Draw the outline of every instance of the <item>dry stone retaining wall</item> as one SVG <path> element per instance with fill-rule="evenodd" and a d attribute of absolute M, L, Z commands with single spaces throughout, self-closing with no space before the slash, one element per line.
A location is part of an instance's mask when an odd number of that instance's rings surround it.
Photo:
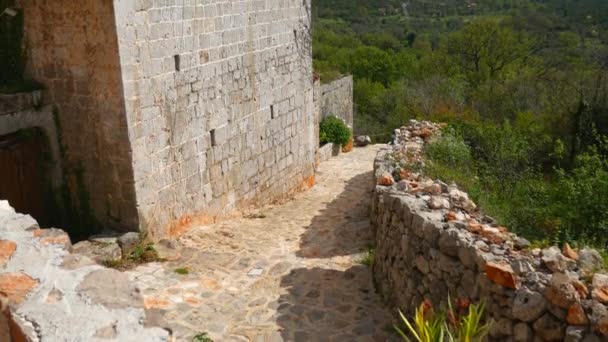
<path fill-rule="evenodd" d="M 391 305 L 410 314 L 426 299 L 437 305 L 446 303 L 448 296 L 485 302 L 487 316 L 493 320 L 490 341 L 608 341 L 608 275 L 598 272 L 602 262 L 597 251 L 590 249 L 575 251 L 565 245 L 563 251 L 555 247 L 542 250 L 529 248 L 529 242 L 509 232 L 479 210 L 466 194 L 455 186 L 432 180 L 410 170 L 412 164 L 423 165 L 422 151 L 425 143 L 440 133 L 440 126 L 431 123 L 414 121 L 408 126 L 396 131 L 396 141 L 379 152 L 374 167 L 377 184 L 373 197 L 371 217 L 376 237 L 376 249 L 373 270 L 378 289 Z"/>

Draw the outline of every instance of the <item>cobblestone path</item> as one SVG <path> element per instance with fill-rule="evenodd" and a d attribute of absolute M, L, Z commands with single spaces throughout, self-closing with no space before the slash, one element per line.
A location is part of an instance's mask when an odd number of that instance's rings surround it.
<path fill-rule="evenodd" d="M 372 146 L 337 156 L 319 167 L 316 186 L 284 204 L 260 210 L 256 217 L 235 219 L 193 229 L 180 239 L 181 255 L 178 260 L 141 266 L 130 272 L 130 276 L 142 289 L 149 322 L 170 327 L 179 341 L 191 341 L 195 335 L 206 331 L 214 341 L 386 341 L 394 337 L 391 331 L 392 317 L 374 290 L 370 269 L 359 262 L 372 242 L 368 215 L 372 176 L 372 163 L 378 148 Z M 179 268 L 187 268 L 188 274 L 177 274 Z"/>

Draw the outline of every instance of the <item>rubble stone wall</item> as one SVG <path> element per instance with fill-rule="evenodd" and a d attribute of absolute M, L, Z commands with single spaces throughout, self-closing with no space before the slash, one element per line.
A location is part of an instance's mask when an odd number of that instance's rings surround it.
<path fill-rule="evenodd" d="M 409 166 L 424 163 L 422 153 L 425 142 L 440 134 L 440 127 L 431 123 L 413 121 L 410 126 L 397 130 L 395 142 L 379 152 L 374 167 L 377 184 L 373 197 L 371 217 L 376 237 L 376 246 L 373 270 L 377 286 L 389 304 L 410 314 L 426 299 L 436 305 L 445 305 L 448 298 L 465 298 L 475 302 L 484 301 L 486 308 L 486 315 L 493 320 L 490 341 L 608 341 L 608 275 L 599 271 L 603 263 L 598 252 L 587 248 L 576 251 L 565 245 L 563 250 L 553 247 L 542 250 L 529 248 L 529 242 L 509 232 L 480 211 L 466 194 L 453 185 L 429 179 L 410 170 Z"/>
<path fill-rule="evenodd" d="M 116 270 L 104 268 L 85 256 L 71 253 L 71 242 L 69 236 L 59 228 L 41 229 L 31 216 L 18 213 L 5 200 L 0 200 L 0 341 L 101 341 L 105 340 L 126 341 L 174 341 L 169 331 L 146 318 L 145 302 L 140 289 L 130 281 L 130 275 Z"/>
<path fill-rule="evenodd" d="M 276 199 L 303 185 L 313 183 L 315 145 L 312 58 L 310 36 L 310 5 L 308 1 L 294 0 L 219 0 L 196 2 L 114 0 L 129 136 L 133 151 L 134 178 L 141 226 L 156 236 L 178 234 L 190 220 L 218 215 L 253 204 L 260 205 Z"/>
<path fill-rule="evenodd" d="M 328 116 L 333 115 L 344 120 L 351 130 L 354 128 L 353 117 L 354 106 L 353 89 L 353 78 L 349 75 L 329 83 L 321 85 L 321 95 L 319 99 L 321 108 L 321 120 Z"/>

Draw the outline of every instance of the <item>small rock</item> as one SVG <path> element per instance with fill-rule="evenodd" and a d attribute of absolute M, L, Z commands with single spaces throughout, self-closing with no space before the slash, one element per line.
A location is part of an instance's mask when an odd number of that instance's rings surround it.
<path fill-rule="evenodd" d="M 591 312 L 589 316 L 591 322 L 594 328 L 594 330 L 598 332 L 608 338 L 608 308 L 604 305 L 598 302 L 593 302 L 591 305 Z"/>
<path fill-rule="evenodd" d="M 82 241 L 73 245 L 72 252 L 75 254 L 83 255 L 93 260 L 98 263 L 102 263 L 106 261 L 112 261 L 121 259 L 122 255 L 121 250 L 117 243 L 101 243 L 86 241 Z"/>
<path fill-rule="evenodd" d="M 592 298 L 604 304 L 608 304 L 608 275 L 604 274 L 597 273 L 593 276 L 592 283 Z"/>
<path fill-rule="evenodd" d="M 514 273 L 510 265 L 506 264 L 500 264 L 492 262 L 487 262 L 485 268 L 485 272 L 488 278 L 493 282 L 507 288 L 516 289 L 518 286 L 518 278 Z"/>
<path fill-rule="evenodd" d="M 408 185 L 407 181 L 403 180 L 402 180 L 397 183 L 397 189 L 400 191 L 408 191 L 409 186 Z"/>
<path fill-rule="evenodd" d="M 535 322 L 533 326 L 536 333 L 539 336 L 545 341 L 562 341 L 564 337 L 565 333 L 565 327 L 549 313 L 547 313 L 540 318 Z"/>
<path fill-rule="evenodd" d="M 517 259 L 511 264 L 514 271 L 519 275 L 524 275 L 530 272 L 534 272 L 534 269 L 530 262 L 521 259 Z"/>
<path fill-rule="evenodd" d="M 575 263 L 572 259 L 566 258 L 557 247 L 553 246 L 543 250 L 541 259 L 547 268 L 553 272 L 562 272 L 573 267 Z"/>
<path fill-rule="evenodd" d="M 117 242 L 121 249 L 123 255 L 129 255 L 132 250 L 141 242 L 140 238 L 140 234 L 136 232 L 129 232 L 125 234 L 124 234 L 119 237 L 118 236 Z"/>
<path fill-rule="evenodd" d="M 359 147 L 364 147 L 372 143 L 371 137 L 362 135 L 363 136 L 357 136 L 355 140 L 355 144 Z"/>
<path fill-rule="evenodd" d="M 580 268 L 586 273 L 592 273 L 596 271 L 601 269 L 603 264 L 603 260 L 599 252 L 593 249 L 589 248 L 584 248 L 578 251 L 578 257 L 579 255 L 578 263 Z"/>
<path fill-rule="evenodd" d="M 590 322 L 589 321 L 581 304 L 577 302 L 573 304 L 572 304 L 568 310 L 566 318 L 566 321 L 571 325 L 586 325 Z"/>
<path fill-rule="evenodd" d="M 441 186 L 440 185 L 436 183 L 432 183 L 424 188 L 423 191 L 431 194 L 432 195 L 440 195 L 442 192 Z"/>
<path fill-rule="evenodd" d="M 513 238 L 513 240 L 515 248 L 519 249 L 519 250 L 528 248 L 531 244 L 527 239 L 517 236 Z"/>
<path fill-rule="evenodd" d="M 377 183 L 378 185 L 385 186 L 392 186 L 395 182 L 393 176 L 388 173 L 384 173 L 378 178 Z"/>
<path fill-rule="evenodd" d="M 117 243 L 117 236 L 116 234 L 112 232 L 107 232 L 109 233 L 105 233 L 93 235 L 88 238 L 88 241 L 95 243 L 112 244 Z"/>
<path fill-rule="evenodd" d="M 424 274 L 427 274 L 429 271 L 429 264 L 427 260 L 421 255 L 418 255 L 415 259 L 415 265 L 418 270 Z"/>
<path fill-rule="evenodd" d="M 564 341 L 565 342 L 581 342 L 583 339 L 585 335 L 587 329 L 584 327 L 573 326 L 569 326 L 566 330 Z"/>
<path fill-rule="evenodd" d="M 573 284 L 574 279 L 567 275 L 562 273 L 554 273 L 543 295 L 552 303 L 560 308 L 567 309 L 576 302 L 580 300 L 580 296 Z"/>
<path fill-rule="evenodd" d="M 513 341 L 516 342 L 527 342 L 532 340 L 532 329 L 525 323 L 520 322 L 515 325 L 513 329 Z"/>
<path fill-rule="evenodd" d="M 576 251 L 573 250 L 567 242 L 565 243 L 564 244 L 562 250 L 562 254 L 568 258 L 575 260 L 578 260 L 579 257 Z"/>
<path fill-rule="evenodd" d="M 513 328 L 513 324 L 511 320 L 506 318 L 502 318 L 497 321 L 494 321 L 492 325 L 490 327 L 490 335 L 493 337 L 499 337 L 508 336 L 512 335 Z"/>
<path fill-rule="evenodd" d="M 519 320 L 526 322 L 532 322 L 539 318 L 545 311 L 547 307 L 546 301 L 540 293 L 532 291 L 528 289 L 522 289 L 517 291 L 516 295 L 513 302 L 512 311 L 512 315 Z"/>
<path fill-rule="evenodd" d="M 428 205 L 430 209 L 448 209 L 450 208 L 450 204 L 449 200 L 444 197 L 438 196 L 431 196 L 430 201 L 429 199 Z"/>
<path fill-rule="evenodd" d="M 492 243 L 496 244 L 500 244 L 504 243 L 506 239 L 503 233 L 498 228 L 483 226 L 479 234 L 485 238 Z"/>

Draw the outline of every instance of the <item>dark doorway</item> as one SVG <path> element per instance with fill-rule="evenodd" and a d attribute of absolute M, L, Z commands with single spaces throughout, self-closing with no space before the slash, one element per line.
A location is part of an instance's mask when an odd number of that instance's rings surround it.
<path fill-rule="evenodd" d="M 52 198 L 49 173 L 51 159 L 47 139 L 43 132 L 39 129 L 33 128 L 6 135 L 0 136 L 0 199 L 7 199 L 17 212 L 29 214 L 36 219 L 41 227 L 52 227 L 54 202 Z"/>

